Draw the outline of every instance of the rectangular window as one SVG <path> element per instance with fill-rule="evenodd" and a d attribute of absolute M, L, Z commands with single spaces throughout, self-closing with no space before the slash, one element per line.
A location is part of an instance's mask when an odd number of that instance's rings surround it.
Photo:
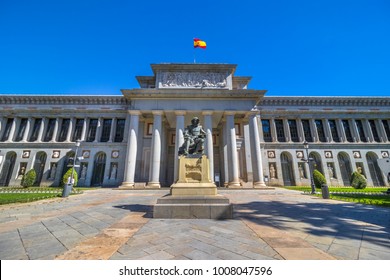
<path fill-rule="evenodd" d="M 360 139 L 363 142 L 367 142 L 367 139 L 364 132 L 363 125 L 361 120 L 355 120 L 356 124 Z"/>
<path fill-rule="evenodd" d="M 290 129 L 291 140 L 294 142 L 299 142 L 299 139 L 297 125 L 296 120 L 288 120 L 289 129 Z"/>
<path fill-rule="evenodd" d="M 390 141 L 390 128 L 389 124 L 387 120 L 382 120 L 382 122 L 384 126 L 385 131 L 387 136 L 387 140 Z"/>
<path fill-rule="evenodd" d="M 380 142 L 380 138 L 377 130 L 376 125 L 374 120 L 369 120 L 370 127 L 374 138 L 374 141 L 379 142 Z"/>
<path fill-rule="evenodd" d="M 323 124 L 322 120 L 315 120 L 315 122 L 316 126 L 319 139 L 320 142 L 327 142 L 326 140 Z"/>
<path fill-rule="evenodd" d="M 100 140 L 100 142 L 107 142 L 109 140 L 110 136 L 111 129 L 112 119 L 104 119 L 103 122 L 102 134 Z"/>
<path fill-rule="evenodd" d="M 95 140 L 96 134 L 97 129 L 98 119 L 90 119 L 88 131 L 87 138 L 87 142 L 93 142 Z"/>
<path fill-rule="evenodd" d="M 26 130 L 28 119 L 26 118 L 22 118 L 20 122 L 18 130 L 15 138 L 15 142 L 18 142 L 22 140 L 23 138 L 23 136 Z"/>
<path fill-rule="evenodd" d="M 64 142 L 66 139 L 70 123 L 70 119 L 63 119 L 62 122 L 60 132 L 58 139 L 58 142 Z"/>
<path fill-rule="evenodd" d="M 286 142 L 284 130 L 283 124 L 283 120 L 277 119 L 276 118 L 275 123 L 277 136 L 277 140 L 280 142 Z"/>
<path fill-rule="evenodd" d="M 336 121 L 334 120 L 328 120 L 329 126 L 331 131 L 332 137 L 334 142 L 340 142 L 340 139 L 337 129 Z"/>
<path fill-rule="evenodd" d="M 7 141 L 9 137 L 11 130 L 14 120 L 14 118 L 9 118 L 8 117 L 7 122 L 5 126 L 4 132 L 2 136 L 1 141 Z"/>
<path fill-rule="evenodd" d="M 353 138 L 351 132 L 350 126 L 349 125 L 349 121 L 347 120 L 342 120 L 342 125 L 343 123 L 344 130 L 346 137 L 347 141 L 349 142 L 353 142 Z"/>
<path fill-rule="evenodd" d="M 30 136 L 29 141 L 32 142 L 36 141 L 38 139 L 39 133 L 40 128 L 42 124 L 42 120 L 41 118 L 37 118 L 36 120 L 35 118 L 34 124 L 31 135 Z"/>
<path fill-rule="evenodd" d="M 76 119 L 75 128 L 72 138 L 72 142 L 76 142 L 76 141 L 81 139 L 82 135 L 82 131 L 84 124 L 84 119 Z"/>
<path fill-rule="evenodd" d="M 125 119 L 117 119 L 115 135 L 114 142 L 122 142 L 124 137 Z"/>
<path fill-rule="evenodd" d="M 271 130 L 270 125 L 270 121 L 267 119 L 263 119 L 262 122 L 263 137 L 265 142 L 272 142 Z"/>
<path fill-rule="evenodd" d="M 49 118 L 47 127 L 43 142 L 47 142 L 51 141 L 53 136 L 54 130 L 56 123 L 56 119 L 50 119 Z"/>
<path fill-rule="evenodd" d="M 309 120 L 302 120 L 302 124 L 304 133 L 305 140 L 308 142 L 313 142 L 313 138 L 312 138 L 310 125 Z"/>

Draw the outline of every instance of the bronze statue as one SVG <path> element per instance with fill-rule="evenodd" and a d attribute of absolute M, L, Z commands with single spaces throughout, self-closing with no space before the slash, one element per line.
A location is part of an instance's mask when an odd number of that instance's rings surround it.
<path fill-rule="evenodd" d="M 187 126 L 187 127 L 184 132 L 184 141 L 183 145 L 179 148 L 179 155 L 198 154 L 203 154 L 204 145 L 204 141 L 206 136 L 206 132 L 203 129 L 201 125 L 199 125 L 199 119 L 198 117 L 194 117 L 191 121 L 191 125 Z"/>

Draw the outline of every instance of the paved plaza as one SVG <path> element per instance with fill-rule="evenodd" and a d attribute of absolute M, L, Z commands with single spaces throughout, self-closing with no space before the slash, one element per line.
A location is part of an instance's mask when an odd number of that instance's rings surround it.
<path fill-rule="evenodd" d="M 101 189 L 87 191 L 83 194 L 68 197 L 30 203 L 0 206 L 0 260 L 55 259 L 72 259 L 76 260 L 95 259 L 125 259 L 134 260 L 157 259 L 161 260 L 182 259 L 207 260 L 214 259 L 231 260 L 246 259 L 265 260 L 280 259 L 327 260 L 340 259 L 355 260 L 359 259 L 378 260 L 390 260 L 390 212 L 388 208 L 384 208 L 323 199 L 303 194 L 299 192 L 278 188 L 267 190 L 219 190 L 219 193 L 229 198 L 234 205 L 234 219 L 228 220 L 186 219 L 152 219 L 153 206 L 157 199 L 168 193 L 169 189 L 151 190 L 135 190 Z"/>

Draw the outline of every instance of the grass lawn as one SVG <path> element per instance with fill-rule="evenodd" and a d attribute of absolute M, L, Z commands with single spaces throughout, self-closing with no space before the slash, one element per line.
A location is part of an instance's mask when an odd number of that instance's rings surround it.
<path fill-rule="evenodd" d="M 63 188 L 61 187 L 32 187 L 28 188 L 18 187 L 4 187 L 0 189 L 0 205 L 6 204 L 17 203 L 22 203 L 53 198 L 62 196 L 62 192 Z M 97 189 L 95 188 L 73 188 L 71 195 L 79 194 L 86 190 Z"/>
<path fill-rule="evenodd" d="M 355 189 L 351 187 L 329 187 L 330 199 L 359 203 L 364 204 L 381 206 L 386 207 L 390 207 L 390 195 L 384 194 L 383 192 L 387 191 L 387 187 L 370 187 L 363 189 Z M 311 186 L 300 186 L 298 187 L 284 187 L 287 189 L 301 191 L 311 193 Z M 321 192 L 320 188 L 315 190 L 318 192 Z M 321 196 L 321 194 L 316 194 L 317 196 Z"/>

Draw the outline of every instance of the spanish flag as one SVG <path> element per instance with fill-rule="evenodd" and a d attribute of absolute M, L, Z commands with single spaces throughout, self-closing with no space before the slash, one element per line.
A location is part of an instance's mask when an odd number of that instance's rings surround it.
<path fill-rule="evenodd" d="M 197 47 L 204 49 L 206 48 L 206 42 L 201 40 L 197 38 L 194 38 L 194 48 L 198 48 Z"/>

